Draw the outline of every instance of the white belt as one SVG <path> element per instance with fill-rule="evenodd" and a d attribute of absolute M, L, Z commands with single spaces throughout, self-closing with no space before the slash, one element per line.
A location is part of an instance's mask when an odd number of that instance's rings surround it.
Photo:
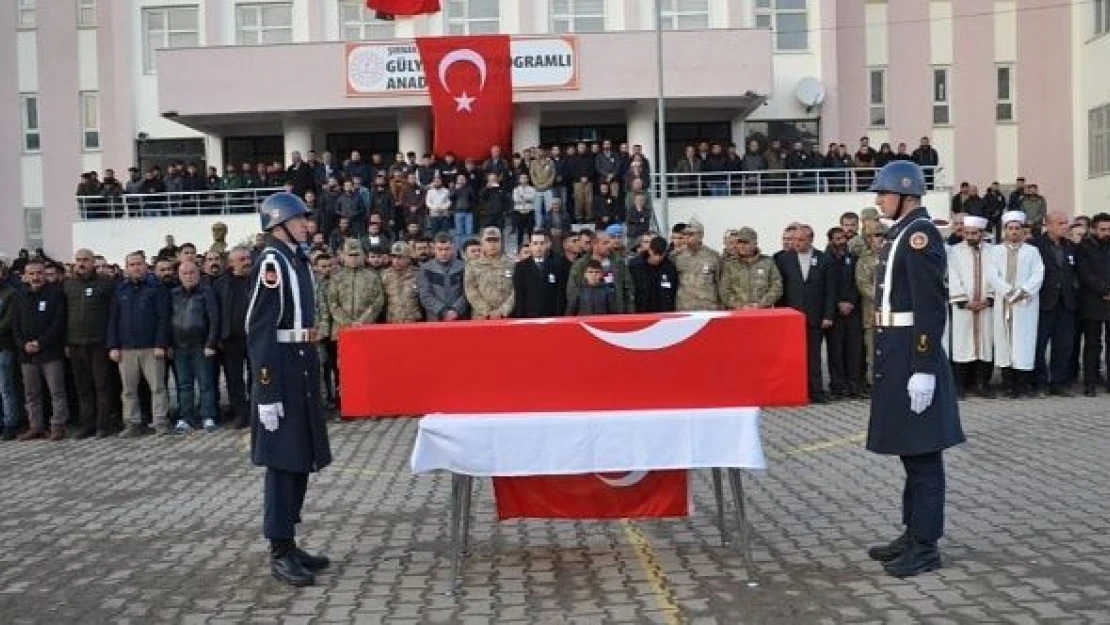
<path fill-rule="evenodd" d="M 876 311 L 875 316 L 875 325 L 882 327 L 912 327 L 914 324 L 914 312 L 888 312 Z"/>
<path fill-rule="evenodd" d="M 308 329 L 280 329 L 276 330 L 276 339 L 278 343 L 307 343 L 316 342 L 317 338 L 317 331 L 313 328 Z"/>

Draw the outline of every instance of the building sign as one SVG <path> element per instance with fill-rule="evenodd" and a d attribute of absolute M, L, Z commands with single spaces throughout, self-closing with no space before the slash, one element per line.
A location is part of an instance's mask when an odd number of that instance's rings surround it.
<path fill-rule="evenodd" d="M 349 43 L 346 47 L 345 59 L 348 97 L 392 95 L 412 95 L 426 92 L 425 76 L 415 41 L 396 41 L 389 43 Z M 514 38 L 511 43 L 513 90 L 531 90 L 538 91 L 578 89 L 578 49 L 576 37 Z"/>

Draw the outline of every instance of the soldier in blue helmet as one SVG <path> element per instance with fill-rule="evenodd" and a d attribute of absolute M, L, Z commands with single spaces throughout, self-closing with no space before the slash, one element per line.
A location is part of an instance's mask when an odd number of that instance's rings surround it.
<path fill-rule="evenodd" d="M 871 187 L 883 217 L 893 221 L 876 269 L 874 380 L 867 447 L 872 452 L 900 456 L 907 475 L 902 496 L 902 522 L 906 530 L 890 544 L 869 548 L 869 557 L 884 563 L 885 572 L 900 578 L 941 568 L 941 559 L 937 544 L 943 533 L 945 490 L 943 450 L 966 441 L 960 423 L 956 391 L 948 358 L 942 344 L 947 302 L 944 285 L 947 260 L 944 240 L 920 202 L 927 189 L 922 169 L 910 161 L 894 161 L 879 169 Z"/>
<path fill-rule="evenodd" d="M 264 534 L 271 544 L 271 572 L 276 579 L 296 587 L 314 584 L 315 573 L 330 566 L 328 558 L 308 554 L 295 543 L 295 525 L 300 522 L 309 474 L 330 464 L 332 457 L 326 427 L 318 398 L 319 363 L 315 342 L 315 290 L 310 268 L 300 245 L 306 241 L 308 209 L 302 200 L 292 193 L 280 192 L 266 198 L 260 206 L 261 227 L 269 234 L 268 245 L 261 251 L 251 279 L 253 289 L 247 311 L 247 339 L 252 378 L 251 448 L 254 465 L 265 466 L 264 513 Z"/>

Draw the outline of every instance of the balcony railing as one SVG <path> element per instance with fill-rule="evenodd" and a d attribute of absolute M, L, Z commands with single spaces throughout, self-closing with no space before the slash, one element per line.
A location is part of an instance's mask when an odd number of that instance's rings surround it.
<path fill-rule="evenodd" d="M 867 191 L 878 170 L 874 168 L 840 169 L 772 170 L 719 172 L 671 173 L 665 174 L 669 197 L 699 197 L 829 193 L 862 193 Z M 942 185 L 943 167 L 925 167 L 926 185 L 930 191 Z M 657 173 L 651 177 L 657 190 L 661 175 Z"/>
<path fill-rule="evenodd" d="M 155 217 L 206 216 L 249 214 L 257 212 L 259 204 L 269 195 L 283 190 L 283 188 L 262 188 L 258 189 L 216 190 L 151 194 L 130 194 L 103 196 L 77 196 L 79 216 L 81 220 L 150 218 Z"/>

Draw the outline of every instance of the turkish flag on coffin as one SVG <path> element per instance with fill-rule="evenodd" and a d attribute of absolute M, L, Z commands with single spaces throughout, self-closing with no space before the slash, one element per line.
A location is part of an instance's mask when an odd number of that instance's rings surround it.
<path fill-rule="evenodd" d="M 481 35 L 483 36 L 429 37 L 416 39 L 432 104 L 434 123 L 434 153 L 441 155 L 451 151 L 460 158 L 486 159 L 491 145 L 512 146 L 512 97 L 510 39 L 507 35 Z"/>
<path fill-rule="evenodd" d="M 663 470 L 651 472 L 601 473 L 574 475 L 513 477 L 493 478 L 498 517 L 502 520 L 516 518 L 550 518 L 603 519 L 657 517 L 683 517 L 689 514 L 689 472 L 685 470 Z"/>
<path fill-rule="evenodd" d="M 396 16 L 413 16 L 417 15 L 435 13 L 440 11 L 440 0 L 367 0 L 367 7 L 383 15 Z"/>

